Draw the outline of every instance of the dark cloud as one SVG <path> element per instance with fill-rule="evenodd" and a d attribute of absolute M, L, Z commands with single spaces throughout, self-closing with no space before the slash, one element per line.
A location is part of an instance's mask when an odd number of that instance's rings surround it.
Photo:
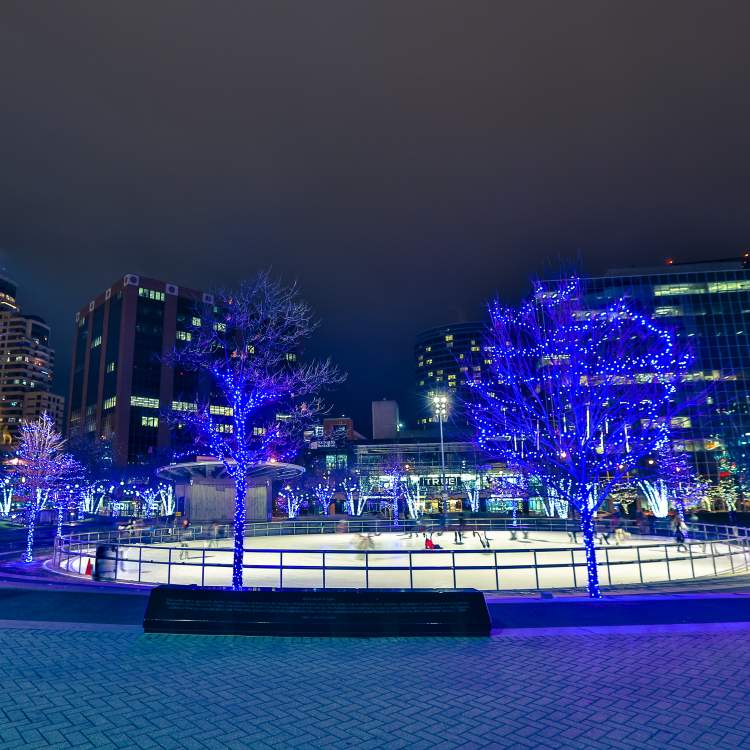
<path fill-rule="evenodd" d="M 529 279 L 564 258 L 580 256 L 593 273 L 612 265 L 660 261 L 668 255 L 707 258 L 738 254 L 749 238 L 747 136 L 750 53 L 745 39 L 750 7 L 740 2 L 578 3 L 544 2 L 236 2 L 34 3 L 5 1 L 0 12 L 0 241 L 4 264 L 23 286 L 23 302 L 52 321 L 61 365 L 68 366 L 72 313 L 95 292 L 129 270 L 197 287 L 226 285 L 269 264 L 288 278 L 296 278 L 324 321 L 313 348 L 333 355 L 351 374 L 337 405 L 367 424 L 370 399 L 385 395 L 411 399 L 413 337 L 421 329 L 450 320 L 475 318 L 491 293 L 518 297 Z"/>

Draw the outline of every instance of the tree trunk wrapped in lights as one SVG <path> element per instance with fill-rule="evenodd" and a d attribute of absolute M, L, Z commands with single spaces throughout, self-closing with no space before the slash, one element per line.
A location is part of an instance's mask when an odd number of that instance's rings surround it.
<path fill-rule="evenodd" d="M 691 360 L 689 352 L 680 348 L 673 333 L 654 324 L 623 300 L 611 302 L 604 310 L 587 310 L 582 303 L 583 291 L 578 279 L 572 278 L 553 286 L 537 285 L 533 297 L 517 310 L 496 302 L 490 305 L 491 325 L 482 357 L 488 361 L 484 381 L 470 382 L 472 397 L 468 403 L 480 447 L 519 470 L 523 476 L 535 476 L 578 511 L 586 551 L 589 596 L 600 598 L 594 540 L 595 514 L 614 486 L 630 480 L 639 465 L 669 442 L 671 421 L 687 404 L 679 386 Z"/>
<path fill-rule="evenodd" d="M 54 421 L 46 412 L 38 420 L 21 422 L 21 431 L 15 470 L 21 480 L 19 486 L 26 500 L 27 528 L 27 544 L 24 561 L 28 563 L 33 561 L 34 530 L 37 516 L 52 494 L 64 492 L 64 484 L 73 482 L 80 477 L 81 467 L 75 459 L 64 451 L 66 441 L 56 429 Z"/>
<path fill-rule="evenodd" d="M 325 387 L 342 381 L 343 377 L 329 361 L 304 363 L 297 361 L 301 344 L 317 328 L 309 306 L 299 299 L 296 288 L 283 286 L 265 271 L 233 292 L 221 292 L 199 306 L 184 337 L 169 359 L 174 366 L 193 371 L 210 381 L 207 393 L 199 394 L 196 407 L 173 412 L 172 419 L 177 425 L 192 431 L 197 444 L 221 461 L 235 485 L 234 542 L 232 587 L 242 589 L 244 536 L 248 471 L 256 464 L 290 458 L 296 453 L 303 429 L 325 410 L 319 394 Z"/>

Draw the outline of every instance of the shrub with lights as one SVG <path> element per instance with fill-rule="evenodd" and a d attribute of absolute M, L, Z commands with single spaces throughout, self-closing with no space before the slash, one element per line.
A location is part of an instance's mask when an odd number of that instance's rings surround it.
<path fill-rule="evenodd" d="M 532 297 L 517 310 L 494 301 L 489 307 L 491 323 L 483 357 L 488 360 L 483 381 L 469 382 L 471 397 L 467 405 L 476 429 L 479 446 L 527 477 L 534 476 L 577 511 L 585 547 L 589 596 L 600 598 L 595 545 L 595 515 L 614 487 L 630 481 L 644 461 L 668 444 L 671 420 L 687 407 L 679 386 L 691 360 L 689 352 L 679 347 L 674 333 L 658 326 L 622 299 L 611 303 L 605 309 L 589 310 L 583 306 L 583 291 L 579 280 L 571 277 L 553 286 L 538 284 Z"/>

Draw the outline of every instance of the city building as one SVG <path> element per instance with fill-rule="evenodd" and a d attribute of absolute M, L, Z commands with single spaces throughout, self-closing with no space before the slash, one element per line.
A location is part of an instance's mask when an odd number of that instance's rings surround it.
<path fill-rule="evenodd" d="M 400 427 L 399 407 L 397 402 L 393 400 L 384 399 L 372 402 L 372 433 L 373 439 L 390 439 L 396 437 Z"/>
<path fill-rule="evenodd" d="M 659 267 L 612 269 L 602 276 L 584 279 L 585 306 L 595 310 L 622 296 L 633 301 L 662 325 L 672 327 L 682 342 L 690 346 L 695 358 L 689 381 L 683 386 L 693 393 L 706 391 L 704 395 L 673 428 L 676 449 L 691 454 L 698 474 L 717 479 L 731 466 L 745 474 L 747 470 L 750 440 L 750 252 L 741 258 L 715 262 L 678 263 L 671 260 Z"/>
<path fill-rule="evenodd" d="M 318 424 L 305 431 L 304 437 L 305 443 L 305 451 L 304 462 L 313 478 L 329 475 L 336 473 L 340 475 L 350 470 L 353 465 L 353 447 L 356 442 L 364 440 L 364 436 L 357 432 L 351 418 L 344 416 L 340 417 L 326 417 Z"/>
<path fill-rule="evenodd" d="M 411 484 L 420 512 L 437 513 L 443 508 L 443 494 L 446 499 L 448 512 L 456 513 L 473 509 L 483 513 L 508 513 L 512 507 L 514 498 L 506 493 L 503 497 L 498 496 L 496 482 L 500 476 L 510 476 L 504 464 L 494 462 L 471 441 L 452 436 L 442 444 L 431 437 L 413 436 L 396 441 L 376 440 L 357 443 L 354 447 L 354 469 L 359 481 L 359 488 L 366 501 L 366 509 L 371 512 L 382 511 L 391 501 L 389 490 L 394 470 L 401 471 Z M 541 497 L 520 497 L 514 499 L 534 514 L 543 514 Z M 472 509 L 472 493 L 475 505 Z M 443 474 L 443 457 L 445 469 Z"/>
<path fill-rule="evenodd" d="M 0 445 L 7 450 L 14 445 L 22 420 L 37 420 L 45 411 L 52 416 L 59 429 L 63 428 L 64 398 L 51 392 L 54 370 L 54 351 L 50 346 L 50 327 L 39 316 L 22 314 L 16 302 L 16 284 L 6 278 L 0 278 Z"/>
<path fill-rule="evenodd" d="M 76 314 L 67 422 L 69 435 L 84 434 L 111 440 L 114 465 L 168 463 L 167 452 L 180 447 L 178 439 L 171 436 L 167 413 L 197 409 L 198 375 L 192 372 L 175 371 L 163 358 L 173 350 L 177 341 L 188 340 L 202 321 L 196 312 L 199 303 L 212 302 L 211 295 L 165 282 L 129 273 L 95 297 Z M 211 407 L 217 409 L 217 419 L 221 421 L 220 407 Z"/>
<path fill-rule="evenodd" d="M 482 354 L 482 342 L 485 326 L 477 321 L 440 326 L 421 333 L 417 338 L 415 349 L 416 371 L 416 389 L 422 403 L 422 413 L 418 416 L 417 425 L 424 428 L 437 421 L 436 417 L 431 408 L 431 397 L 437 393 L 449 393 L 451 406 L 449 417 L 454 423 L 465 424 L 466 420 L 461 409 L 461 403 L 466 391 L 467 381 L 481 379 L 486 362 Z"/>

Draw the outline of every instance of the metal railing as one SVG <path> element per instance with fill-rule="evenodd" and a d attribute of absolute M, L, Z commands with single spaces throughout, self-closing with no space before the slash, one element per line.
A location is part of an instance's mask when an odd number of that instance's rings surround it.
<path fill-rule="evenodd" d="M 370 542 L 362 541 L 363 549 L 245 547 L 245 585 L 277 587 L 455 588 L 472 587 L 490 591 L 578 588 L 586 585 L 586 561 L 583 547 L 522 547 L 532 533 L 554 531 L 581 534 L 577 522 L 565 519 L 519 519 L 515 526 L 512 519 L 469 518 L 461 528 L 465 537 L 492 532 L 508 532 L 518 545 L 512 548 L 411 550 L 407 549 L 368 549 Z M 82 574 L 95 556 L 99 544 L 110 545 L 114 580 L 143 583 L 190 583 L 204 585 L 228 585 L 232 576 L 232 526 L 198 525 L 186 529 L 163 527 L 125 531 L 104 531 L 70 535 L 56 541 L 53 564 L 62 570 Z M 750 529 L 697 523 L 690 528 L 690 538 L 683 550 L 672 541 L 636 544 L 617 544 L 612 533 L 607 544 L 600 534 L 597 552 L 600 581 L 606 586 L 708 578 L 750 570 Z M 341 518 L 246 524 L 245 537 L 320 534 L 343 530 Z M 364 535 L 399 532 L 433 535 L 455 534 L 457 522 L 400 522 L 398 527 L 382 520 L 351 520 L 345 523 L 347 532 Z M 641 533 L 644 528 L 631 521 L 619 523 L 624 532 Z M 670 534 L 667 523 L 656 524 L 654 538 Z M 613 530 L 606 522 L 599 527 L 606 533 Z"/>

